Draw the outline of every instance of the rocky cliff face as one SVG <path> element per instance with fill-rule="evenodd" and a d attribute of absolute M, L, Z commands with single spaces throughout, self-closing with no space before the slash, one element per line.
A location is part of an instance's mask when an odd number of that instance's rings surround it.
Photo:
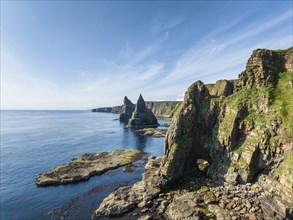
<path fill-rule="evenodd" d="M 180 109 L 174 117 L 166 136 L 165 145 L 165 156 L 160 170 L 161 174 L 171 180 L 175 180 L 189 173 L 200 172 L 196 160 L 203 159 L 209 162 L 210 166 L 208 175 L 219 182 L 244 183 L 257 181 L 259 178 L 267 180 L 262 183 L 269 189 L 273 184 L 275 199 L 265 205 L 269 211 L 269 203 L 279 200 L 273 204 L 279 204 L 276 209 L 281 209 L 280 204 L 292 204 L 293 174 L 293 167 L 289 168 L 289 157 L 293 162 L 292 141 L 292 110 L 293 90 L 292 83 L 293 77 L 292 60 L 293 48 L 278 52 L 260 49 L 253 52 L 247 63 L 246 70 L 241 73 L 233 95 L 226 80 L 222 89 L 215 91 L 215 86 L 209 91 L 205 85 L 199 81 L 189 87 Z M 284 209 L 282 215 L 286 215 Z M 287 196 L 281 198 L 282 194 Z M 288 168 L 285 172 L 284 167 Z M 264 197 L 264 205 L 266 200 Z"/>
<path fill-rule="evenodd" d="M 235 86 L 237 82 L 237 80 L 229 80 L 231 81 L 225 80 L 219 80 L 214 84 L 209 84 L 205 85 L 209 91 L 210 95 L 213 96 L 228 96 L 232 94 Z"/>
<path fill-rule="evenodd" d="M 157 127 L 158 125 L 157 119 L 156 118 L 150 109 L 148 109 L 144 100 L 142 96 L 140 95 L 136 105 L 135 110 L 132 115 L 127 126 L 128 127 L 136 128 L 149 127 Z"/>
<path fill-rule="evenodd" d="M 125 213 L 130 217 L 132 212 L 137 216 L 143 215 L 140 219 L 274 219 L 293 219 L 293 152 L 292 145 L 293 125 L 292 121 L 293 115 L 293 47 L 287 50 L 275 51 L 261 49 L 255 50 L 247 62 L 246 69 L 239 76 L 238 80 L 231 81 L 223 80 L 211 85 L 204 85 L 200 80 L 191 85 L 185 94 L 184 100 L 177 109 L 165 138 L 165 154 L 160 164 L 155 166 L 150 174 L 146 171 L 145 176 L 152 176 L 122 192 L 118 190 L 113 194 L 104 200 L 97 212 L 99 217 L 104 215 L 113 216 Z M 113 211 L 107 212 L 108 207 L 116 207 Z"/>
<path fill-rule="evenodd" d="M 122 111 L 119 118 L 121 120 L 119 121 L 124 121 L 126 122 L 131 118 L 132 114 L 133 113 L 135 109 L 135 105 L 125 96 L 123 101 L 122 110 Z"/>
<path fill-rule="evenodd" d="M 177 105 L 181 103 L 182 102 L 174 101 L 157 101 L 159 102 L 153 101 L 148 101 L 150 102 L 146 102 L 147 108 L 148 108 L 153 112 L 156 117 L 165 118 L 172 118 L 177 107 Z"/>

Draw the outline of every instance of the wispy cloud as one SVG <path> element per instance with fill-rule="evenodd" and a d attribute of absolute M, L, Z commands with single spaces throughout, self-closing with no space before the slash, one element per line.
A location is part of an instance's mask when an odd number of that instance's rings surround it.
<path fill-rule="evenodd" d="M 120 52 L 120 54 L 123 58 L 127 59 L 133 54 L 133 50 L 130 46 L 127 38 L 125 36 L 124 41 L 124 45 Z"/>
<path fill-rule="evenodd" d="M 175 62 L 175 66 L 169 72 L 162 80 L 157 81 L 157 85 L 152 85 L 160 89 L 159 94 L 162 96 L 176 97 L 176 94 L 180 94 L 193 82 L 197 80 L 201 80 L 207 83 L 215 82 L 216 80 L 225 78 L 228 79 L 236 78 L 239 73 L 245 68 L 246 61 L 255 48 L 268 48 L 272 49 L 285 48 L 292 45 L 292 35 L 279 35 L 274 33 L 275 26 L 293 17 L 292 16 L 291 11 L 288 11 L 278 17 L 271 18 L 266 21 L 259 21 L 237 32 L 233 31 L 224 35 L 222 31 L 212 31 L 210 35 L 209 39 L 204 39 L 195 43 L 193 47 L 184 52 Z M 227 27 L 232 27 L 236 24 L 233 20 L 231 24 L 227 24 Z M 264 33 L 267 37 L 263 37 Z"/>
<path fill-rule="evenodd" d="M 183 16 L 170 17 L 166 16 L 167 15 L 161 12 L 162 13 L 158 13 L 153 19 L 151 25 L 151 32 L 152 34 L 156 34 L 163 33 L 181 24 L 186 20 Z"/>
<path fill-rule="evenodd" d="M 197 38 L 187 50 L 179 47 L 172 47 L 168 44 L 176 32 L 175 27 L 184 23 L 185 18 L 181 16 L 170 18 L 159 13 L 151 22 L 152 26 L 151 30 L 146 30 L 147 33 L 151 32 L 152 36 L 141 48 L 136 48 L 126 36 L 120 52 L 118 48 L 117 56 L 121 59 L 99 59 L 99 67 L 84 67 L 83 71 L 73 76 L 75 78 L 72 83 L 65 85 L 55 80 L 48 80 L 28 67 L 16 56 L 1 52 L 1 108 L 60 109 L 80 109 L 121 104 L 124 95 L 135 101 L 140 93 L 144 94 L 146 100 L 181 100 L 187 87 L 196 80 L 201 80 L 208 83 L 224 78 L 230 79 L 235 78 L 245 67 L 246 60 L 255 48 L 269 48 L 273 49 L 284 48 L 292 45 L 292 34 L 288 34 L 289 27 L 281 26 L 291 18 L 293 12 L 289 10 L 276 17 L 268 17 L 263 20 L 259 20 L 241 28 L 237 28 L 244 18 L 238 18 L 214 29 L 202 39 Z M 281 27 L 278 33 L 273 30 L 277 27 Z"/>

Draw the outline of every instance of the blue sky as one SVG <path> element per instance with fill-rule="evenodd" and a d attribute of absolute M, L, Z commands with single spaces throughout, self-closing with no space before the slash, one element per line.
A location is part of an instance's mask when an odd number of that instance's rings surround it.
<path fill-rule="evenodd" d="M 282 49 L 292 46 L 292 1 L 185 1 L 160 1 L 123 1 L 1 1 L 1 109 L 85 109 L 122 104 L 123 97 L 127 95 L 134 103 L 141 92 L 146 100 L 180 100 L 189 85 L 198 80 L 208 83 L 221 79 L 235 79 L 245 67 L 246 62 L 253 50 L 257 48 Z"/>

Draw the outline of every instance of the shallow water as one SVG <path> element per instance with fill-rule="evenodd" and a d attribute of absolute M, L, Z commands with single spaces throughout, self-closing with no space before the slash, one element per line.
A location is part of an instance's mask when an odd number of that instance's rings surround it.
<path fill-rule="evenodd" d="M 122 172 L 123 168 L 108 172 L 101 176 L 96 176 L 87 181 L 76 184 L 54 187 L 38 188 L 34 182 L 35 178 L 40 172 L 47 171 L 54 166 L 70 162 L 71 159 L 85 153 L 91 153 L 105 151 L 112 151 L 119 148 L 128 149 L 139 149 L 154 155 L 163 155 L 163 138 L 146 137 L 136 136 L 130 129 L 124 129 L 124 125 L 118 121 L 113 119 L 117 119 L 119 115 L 107 113 L 94 113 L 87 111 L 1 111 L 1 219 L 41 219 L 48 218 L 47 213 L 53 210 L 61 208 L 62 212 L 67 212 L 65 208 L 71 209 L 76 205 L 76 214 L 69 217 L 77 219 L 81 216 L 89 218 L 93 209 L 100 203 L 107 194 L 115 189 L 120 184 L 130 183 L 131 184 L 139 180 L 143 171 L 143 166 L 139 165 L 136 167 L 134 172 Z M 160 121 L 162 124 L 166 121 Z M 68 217 L 66 214 L 62 217 Z"/>

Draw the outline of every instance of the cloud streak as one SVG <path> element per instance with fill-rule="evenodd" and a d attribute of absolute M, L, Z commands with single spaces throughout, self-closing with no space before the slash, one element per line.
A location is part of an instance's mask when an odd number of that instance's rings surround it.
<path fill-rule="evenodd" d="M 141 92 L 147 100 L 176 100 L 181 99 L 188 86 L 196 80 L 201 80 L 207 84 L 223 78 L 231 79 L 236 77 L 245 67 L 246 61 L 255 48 L 265 48 L 274 49 L 285 48 L 292 45 L 292 35 L 289 27 L 285 25 L 292 16 L 292 11 L 288 10 L 276 17 L 269 17 L 263 20 L 258 20 L 241 28 L 237 28 L 245 17 L 228 22 L 223 26 L 214 29 L 205 37 L 195 40 L 188 49 L 185 49 L 168 44 L 174 37 L 176 32 L 175 27 L 183 25 L 186 19 L 179 16 L 167 20 L 163 15 L 159 15 L 152 20 L 152 30 L 147 30 L 153 35 L 142 48 L 134 48 L 132 42 L 125 36 L 122 49 L 116 53 L 119 59 L 107 59 L 99 60 L 99 67 L 85 67 L 83 71 L 76 75 L 72 82 L 65 85 L 55 80 L 48 80 L 32 70 L 22 62 L 20 58 L 2 51 L 1 62 L 1 108 L 26 109 L 87 109 L 121 104 L 123 96 L 127 95 L 134 103 Z M 277 26 L 279 33 L 273 32 Z"/>

